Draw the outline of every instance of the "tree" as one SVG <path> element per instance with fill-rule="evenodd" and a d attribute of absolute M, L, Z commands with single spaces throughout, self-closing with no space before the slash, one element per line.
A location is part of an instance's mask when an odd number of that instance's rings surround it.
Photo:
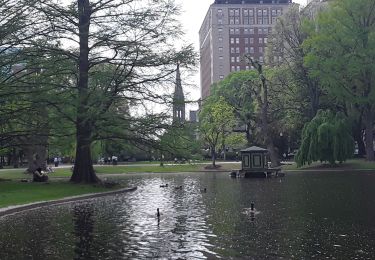
<path fill-rule="evenodd" d="M 300 167 L 306 164 L 310 164 L 315 161 L 327 161 L 331 164 L 333 164 L 337 161 L 340 163 L 352 157 L 354 149 L 354 142 L 350 132 L 351 130 L 348 124 L 348 119 L 341 113 L 334 113 L 330 111 L 326 111 L 320 110 L 311 122 L 307 123 L 304 128 L 302 134 L 302 142 L 297 154 L 296 157 L 297 166 Z"/>
<path fill-rule="evenodd" d="M 260 127 L 265 144 L 269 152 L 272 166 L 275 167 L 280 165 L 280 163 L 277 151 L 276 151 L 272 135 L 272 130 L 270 126 L 269 93 L 269 88 L 268 84 L 270 83 L 267 79 L 263 71 L 263 67 L 260 63 L 249 56 L 245 56 L 245 58 L 250 65 L 253 66 L 258 74 L 258 80 L 256 81 L 249 82 L 250 89 L 253 84 L 252 90 L 253 89 L 259 108 L 259 113 L 258 111 Z"/>
<path fill-rule="evenodd" d="M 245 127 L 245 132 L 248 145 L 254 143 L 254 134 L 256 126 L 255 123 L 255 103 L 253 99 L 252 92 L 249 88 L 248 83 L 250 75 L 248 71 L 242 71 L 229 74 L 225 79 L 217 83 L 212 86 L 212 95 L 218 97 L 223 97 L 228 104 L 234 108 L 235 115 L 237 119 L 239 127 Z"/>
<path fill-rule="evenodd" d="M 301 9 L 298 4 L 292 4 L 286 13 L 278 19 L 269 37 L 267 51 L 266 49 L 267 64 L 280 69 L 280 78 L 286 87 L 285 90 L 291 90 L 288 94 L 295 103 L 301 103 L 304 105 L 298 106 L 294 106 L 296 110 L 309 120 L 312 119 L 320 108 L 320 99 L 323 94 L 317 78 L 311 77 L 310 72 L 310 68 L 304 64 L 304 59 L 308 52 L 303 47 L 303 43 L 309 35 L 309 31 L 305 29 L 304 25 L 306 21 L 314 20 L 315 14 L 318 10 L 312 10 L 308 7 Z"/>
<path fill-rule="evenodd" d="M 375 50 L 373 47 L 375 44 L 375 2 L 370 0 L 357 1 L 353 0 L 332 1 L 327 10 L 319 16 L 317 22 L 310 25 L 310 31 L 314 32 L 304 43 L 305 50 L 309 53 L 305 59 L 305 63 L 312 71 L 311 75 L 316 78 L 319 78 L 328 94 L 335 97 L 343 103 L 353 106 L 358 106 L 359 111 L 363 110 L 363 119 L 365 127 L 365 134 L 366 156 L 367 160 L 371 161 L 375 160 L 374 156 L 373 145 L 375 101 L 375 66 L 373 61 L 375 57 Z"/>
<path fill-rule="evenodd" d="M 225 142 L 226 137 L 230 134 L 232 130 L 236 123 L 234 115 L 234 108 L 227 103 L 223 97 L 219 97 L 217 100 L 215 97 L 209 97 L 205 102 L 199 115 L 200 131 L 203 140 L 206 142 L 210 149 L 212 161 L 212 166 L 216 168 L 216 152 L 218 144 Z"/>
<path fill-rule="evenodd" d="M 177 62 L 186 67 L 195 63 L 195 56 L 190 45 L 177 51 L 173 43 L 182 35 L 175 17 L 180 12 L 172 1 L 150 1 L 146 4 L 136 0 L 110 0 L 106 1 L 96 0 L 82 0 L 72 1 L 69 5 L 56 1 L 35 0 L 28 5 L 37 15 L 28 17 L 37 21 L 35 37 L 29 39 L 25 44 L 37 50 L 28 54 L 33 55 L 40 51 L 46 56 L 54 59 L 55 63 L 68 62 L 74 65 L 66 68 L 51 70 L 47 78 L 64 76 L 65 80 L 55 84 L 54 87 L 59 93 L 49 104 L 59 116 L 61 120 L 72 123 L 75 127 L 76 147 L 75 164 L 71 182 L 99 182 L 92 165 L 91 145 L 96 140 L 124 140 L 141 143 L 155 143 L 156 129 L 163 128 L 166 114 L 150 114 L 148 109 L 140 107 L 152 103 L 165 103 L 167 92 Z M 123 113 L 119 108 L 125 105 L 130 113 Z"/>

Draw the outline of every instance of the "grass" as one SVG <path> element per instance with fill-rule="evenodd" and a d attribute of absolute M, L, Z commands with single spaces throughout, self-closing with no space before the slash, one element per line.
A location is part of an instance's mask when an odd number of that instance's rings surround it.
<path fill-rule="evenodd" d="M 108 188 L 101 187 L 92 185 L 76 184 L 69 183 L 65 181 L 55 181 L 47 183 L 36 183 L 32 182 L 26 183 L 13 180 L 9 181 L 0 181 L 0 207 L 6 207 L 12 205 L 17 205 L 24 204 L 41 201 L 45 201 L 58 199 L 71 196 L 93 193 L 108 191 Z"/>
<path fill-rule="evenodd" d="M 139 173 L 152 173 L 175 172 L 183 172 L 200 171 L 204 171 L 204 166 L 211 164 L 209 163 L 205 164 L 190 164 L 170 165 L 166 165 L 162 167 L 158 165 L 152 165 L 146 164 L 139 166 L 126 165 L 108 166 L 96 166 L 95 168 L 97 175 L 114 174 Z M 7 179 L 30 179 L 33 177 L 29 174 L 23 174 L 24 170 L 20 169 L 5 169 L 0 171 L 0 178 Z M 55 172 L 49 175 L 50 178 L 59 177 L 64 177 L 69 178 L 73 172 L 68 168 L 55 168 Z M 232 163 L 222 164 L 220 170 L 227 170 L 229 171 L 240 167 L 240 162 L 234 162 Z M 221 164 L 217 163 L 219 165 Z"/>
<path fill-rule="evenodd" d="M 363 159 L 351 159 L 347 161 L 340 164 L 340 163 L 333 165 L 327 164 L 329 163 L 314 162 L 310 165 L 306 165 L 300 168 L 297 168 L 297 164 L 290 165 L 286 165 L 282 167 L 285 170 L 312 170 L 343 169 L 349 169 L 370 170 L 375 170 L 375 162 L 369 162 Z"/>

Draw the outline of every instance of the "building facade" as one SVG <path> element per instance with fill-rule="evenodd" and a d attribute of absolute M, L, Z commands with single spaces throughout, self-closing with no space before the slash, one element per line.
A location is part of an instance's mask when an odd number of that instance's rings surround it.
<path fill-rule="evenodd" d="M 265 49 L 267 43 L 268 35 L 271 31 L 273 25 L 276 21 L 277 17 L 282 15 L 291 3 L 291 0 L 216 0 L 210 7 L 203 22 L 199 32 L 200 42 L 200 66 L 201 98 L 203 100 L 210 95 L 210 86 L 214 83 L 224 79 L 230 72 L 251 69 L 250 65 L 245 63 L 242 58 L 244 54 L 249 54 L 252 58 L 263 62 Z"/>

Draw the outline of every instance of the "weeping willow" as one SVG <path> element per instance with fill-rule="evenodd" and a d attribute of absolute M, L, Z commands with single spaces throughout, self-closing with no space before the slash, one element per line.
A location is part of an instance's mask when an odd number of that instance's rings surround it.
<path fill-rule="evenodd" d="M 326 111 L 320 110 L 312 120 L 312 121 L 306 124 L 302 132 L 302 142 L 297 154 L 296 157 L 297 166 L 300 167 L 306 164 L 310 164 L 315 161 L 328 162 L 331 164 L 335 164 L 337 162 L 342 162 L 349 158 L 353 155 L 354 147 L 354 141 L 350 133 L 350 127 L 344 114 L 340 113 L 334 113 L 330 111 Z"/>

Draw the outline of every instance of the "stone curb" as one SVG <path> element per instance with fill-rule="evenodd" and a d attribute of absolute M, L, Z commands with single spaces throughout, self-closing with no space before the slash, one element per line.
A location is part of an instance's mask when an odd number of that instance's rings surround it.
<path fill-rule="evenodd" d="M 77 201 L 85 200 L 94 198 L 101 197 L 118 194 L 128 192 L 134 191 L 138 188 L 137 187 L 133 187 L 131 188 L 127 188 L 113 191 L 98 193 L 85 194 L 83 195 L 73 196 L 61 199 L 48 201 L 37 202 L 28 204 L 13 206 L 6 207 L 4 208 L 0 208 L 0 217 L 18 213 L 25 211 L 34 209 L 47 206 L 60 205 Z"/>

